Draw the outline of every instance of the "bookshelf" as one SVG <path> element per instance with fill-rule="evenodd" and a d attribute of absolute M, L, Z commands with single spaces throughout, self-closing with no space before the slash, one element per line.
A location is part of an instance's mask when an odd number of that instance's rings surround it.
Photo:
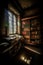
<path fill-rule="evenodd" d="M 28 41 L 30 44 L 30 20 L 23 20 L 22 23 L 22 34 L 24 37 L 27 43 Z"/>
<path fill-rule="evenodd" d="M 24 36 L 25 40 L 28 44 L 37 45 L 35 44 L 40 44 L 41 39 L 40 30 L 40 20 L 39 16 L 33 16 L 35 17 L 26 18 L 22 19 L 22 35 Z"/>
<path fill-rule="evenodd" d="M 35 19 L 31 19 L 31 25 L 30 29 L 31 33 L 30 31 L 31 37 L 30 39 L 32 44 L 39 44 L 40 42 L 41 37 L 40 39 L 41 35 L 40 37 L 40 19 L 38 18 L 33 18 Z"/>

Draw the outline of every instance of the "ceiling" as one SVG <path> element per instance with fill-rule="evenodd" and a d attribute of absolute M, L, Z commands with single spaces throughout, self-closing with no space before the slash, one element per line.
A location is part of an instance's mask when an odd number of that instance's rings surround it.
<path fill-rule="evenodd" d="M 40 1 L 38 0 L 12 0 L 14 5 L 19 11 L 20 12 L 22 17 L 25 17 L 35 15 L 38 13 L 39 15 L 40 11 L 39 8 L 40 10 Z M 12 2 L 11 1 L 11 3 L 12 3 Z"/>
<path fill-rule="evenodd" d="M 39 11 L 40 3 L 38 0 L 16 0 L 16 3 L 18 3 L 20 8 L 21 8 L 24 14 L 23 17 L 31 16 L 32 15 L 36 15 L 38 13 L 39 15 Z"/>
<path fill-rule="evenodd" d="M 22 8 L 23 9 L 27 9 L 33 6 L 37 6 L 38 0 L 18 0 L 19 3 Z"/>
<path fill-rule="evenodd" d="M 31 7 L 33 3 L 31 0 L 18 0 L 21 5 L 22 9 L 23 8 Z"/>

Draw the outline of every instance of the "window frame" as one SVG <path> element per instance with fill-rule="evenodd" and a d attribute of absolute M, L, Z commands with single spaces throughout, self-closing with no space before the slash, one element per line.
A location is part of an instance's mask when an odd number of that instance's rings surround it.
<path fill-rule="evenodd" d="M 17 21 L 18 15 L 13 12 L 9 9 L 5 9 L 5 10 L 11 12 L 12 14 L 12 33 L 11 34 L 8 32 L 9 35 L 14 35 L 15 34 L 14 31 L 14 25 L 13 27 L 14 21 L 13 16 L 17 17 L 16 18 L 16 34 L 17 32 Z M 9 28 L 9 19 L 8 21 L 9 17 L 8 12 L 7 12 L 7 16 L 5 15 L 7 18 L 7 22 L 4 23 L 8 23 L 8 30 Z M 6 12 L 5 11 L 5 13 L 6 13 Z M 5 24 L 5 26 L 6 26 L 6 25 Z"/>

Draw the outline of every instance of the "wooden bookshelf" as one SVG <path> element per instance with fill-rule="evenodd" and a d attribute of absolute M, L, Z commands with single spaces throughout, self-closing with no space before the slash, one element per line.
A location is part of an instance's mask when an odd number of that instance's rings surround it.
<path fill-rule="evenodd" d="M 22 21 L 22 32 L 25 32 L 23 33 L 25 34 L 22 33 L 22 34 L 28 43 L 31 44 L 40 44 L 41 37 L 40 39 L 41 35 L 40 34 L 40 20 L 39 15 L 37 16 L 35 16 L 27 18 L 23 18 Z M 28 42 L 28 41 L 29 41 L 30 42 Z"/>
<path fill-rule="evenodd" d="M 32 43 L 39 44 L 40 44 L 40 19 L 38 18 L 34 18 L 36 19 L 31 19 L 31 30 L 30 35 L 31 33 L 31 38 L 30 38 Z"/>

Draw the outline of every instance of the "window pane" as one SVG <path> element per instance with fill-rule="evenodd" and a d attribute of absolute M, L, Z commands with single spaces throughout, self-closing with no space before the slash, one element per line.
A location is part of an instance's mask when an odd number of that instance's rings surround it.
<path fill-rule="evenodd" d="M 9 34 L 17 33 L 16 32 L 16 16 L 11 12 L 7 10 L 5 10 L 5 24 L 9 23 L 8 24 L 9 32 L 8 30 Z"/>
<path fill-rule="evenodd" d="M 14 14 L 13 18 L 14 16 L 14 33 L 16 33 L 16 18 Z"/>
<path fill-rule="evenodd" d="M 12 34 L 12 12 L 11 14 L 8 10 L 9 18 L 9 34 Z"/>
<path fill-rule="evenodd" d="M 9 34 L 13 33 L 12 32 L 12 21 L 9 20 Z"/>
<path fill-rule="evenodd" d="M 12 13 L 9 11 L 8 10 L 8 14 L 11 18 L 12 17 Z"/>

